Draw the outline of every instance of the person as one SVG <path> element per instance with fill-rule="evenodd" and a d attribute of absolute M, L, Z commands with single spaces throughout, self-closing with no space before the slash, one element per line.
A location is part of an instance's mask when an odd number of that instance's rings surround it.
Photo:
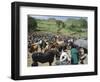
<path fill-rule="evenodd" d="M 75 45 L 73 43 L 71 50 L 71 64 L 78 64 L 79 59 L 78 56 L 78 51 Z"/>
<path fill-rule="evenodd" d="M 79 64 L 87 64 L 87 52 L 86 54 L 84 48 L 80 47 L 79 52 Z"/>
<path fill-rule="evenodd" d="M 70 63 L 71 59 L 67 52 L 64 52 L 62 49 L 62 55 L 61 53 L 60 59 L 61 65 L 71 64 Z"/>

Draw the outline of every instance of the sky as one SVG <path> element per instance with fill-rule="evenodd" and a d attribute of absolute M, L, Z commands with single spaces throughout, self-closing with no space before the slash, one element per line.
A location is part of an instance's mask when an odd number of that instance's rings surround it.
<path fill-rule="evenodd" d="M 82 17 L 69 16 L 58 16 L 46 15 L 28 15 L 30 16 L 37 19 L 44 19 L 55 18 L 55 19 L 64 21 L 70 18 L 79 19 Z M 83 17 L 83 18 L 87 20 L 87 17 Z"/>

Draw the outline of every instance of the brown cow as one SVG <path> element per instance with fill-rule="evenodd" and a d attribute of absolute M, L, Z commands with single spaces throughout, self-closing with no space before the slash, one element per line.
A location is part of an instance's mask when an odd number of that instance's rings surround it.
<path fill-rule="evenodd" d="M 32 43 L 29 51 L 30 52 L 32 52 L 30 53 L 37 51 L 38 51 L 38 45 L 33 43 L 33 45 Z"/>

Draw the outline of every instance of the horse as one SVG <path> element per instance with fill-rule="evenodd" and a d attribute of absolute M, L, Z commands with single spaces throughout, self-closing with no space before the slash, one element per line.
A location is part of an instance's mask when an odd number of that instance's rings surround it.
<path fill-rule="evenodd" d="M 54 60 L 55 55 L 57 57 L 58 54 L 59 56 L 59 52 L 56 50 L 49 50 L 49 51 L 42 53 L 44 52 L 36 52 L 32 54 L 32 59 L 33 61 L 32 66 L 38 66 L 38 62 L 43 63 L 44 63 L 48 62 L 49 64 L 49 66 L 51 66 Z"/>

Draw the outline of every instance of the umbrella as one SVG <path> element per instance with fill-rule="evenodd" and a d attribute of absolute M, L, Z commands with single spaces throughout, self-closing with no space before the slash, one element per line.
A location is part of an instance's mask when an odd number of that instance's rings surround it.
<path fill-rule="evenodd" d="M 86 49 L 88 48 L 88 44 L 87 40 L 81 39 L 79 39 L 75 41 L 74 44 L 80 47 L 82 47 Z"/>

